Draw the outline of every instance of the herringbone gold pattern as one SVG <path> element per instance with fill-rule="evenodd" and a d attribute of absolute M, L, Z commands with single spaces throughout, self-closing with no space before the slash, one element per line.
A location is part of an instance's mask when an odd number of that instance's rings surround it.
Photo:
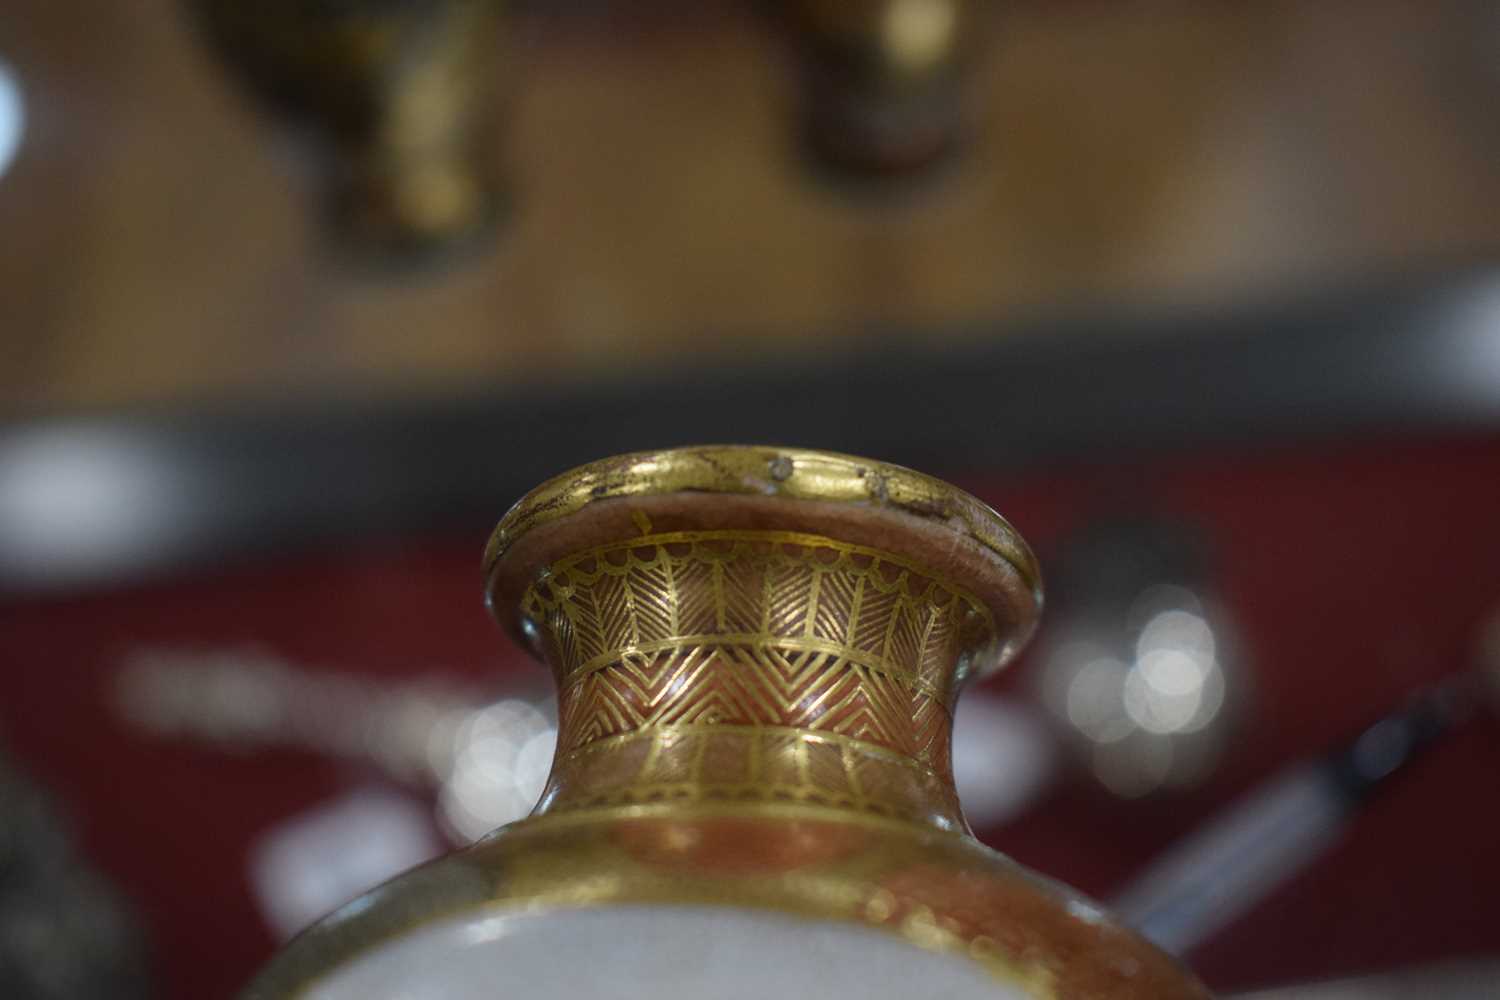
<path fill-rule="evenodd" d="M 523 615 L 544 641 L 559 679 L 560 740 L 553 782 L 543 807 L 653 800 L 687 796 L 820 801 L 897 814 L 952 801 L 948 737 L 955 665 L 963 652 L 987 642 L 993 629 L 989 614 L 972 596 L 895 556 L 817 536 L 750 530 L 652 535 L 566 557 L 544 570 L 523 597 Z M 693 773 L 674 777 L 662 771 L 663 762 L 699 761 Z"/>

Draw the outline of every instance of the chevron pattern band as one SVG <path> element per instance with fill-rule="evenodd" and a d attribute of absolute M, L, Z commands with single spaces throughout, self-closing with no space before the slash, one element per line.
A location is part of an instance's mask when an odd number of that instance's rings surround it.
<path fill-rule="evenodd" d="M 951 792 L 949 745 L 955 667 L 963 653 L 988 641 L 994 628 L 987 610 L 972 596 L 896 556 L 818 536 L 766 531 L 712 531 L 650 535 L 568 556 L 544 570 L 523 597 L 523 616 L 540 638 L 559 681 L 558 761 L 541 809 L 690 797 L 796 800 L 930 820 L 933 812 L 957 815 Z"/>

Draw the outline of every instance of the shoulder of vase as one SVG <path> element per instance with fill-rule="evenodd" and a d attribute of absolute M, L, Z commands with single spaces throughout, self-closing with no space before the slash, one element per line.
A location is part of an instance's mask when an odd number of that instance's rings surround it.
<path fill-rule="evenodd" d="M 509 825 L 469 847 L 393 880 L 303 933 L 267 970 L 266 983 L 300 982 L 296 990 L 249 991 L 247 998 L 291 996 L 326 972 L 396 938 L 438 923 L 516 911 L 537 914 L 555 910 L 639 905 L 727 906 L 795 918 L 848 922 L 896 934 L 918 947 L 967 956 L 1038 997 L 1064 998 L 1078 994 L 1057 988 L 1057 970 L 1070 962 L 1095 961 L 1078 947 L 1096 941 L 1100 962 L 1161 964 L 1165 959 L 1081 896 L 1028 870 L 963 833 L 819 808 L 746 809 L 673 807 L 590 810 L 533 817 Z"/>

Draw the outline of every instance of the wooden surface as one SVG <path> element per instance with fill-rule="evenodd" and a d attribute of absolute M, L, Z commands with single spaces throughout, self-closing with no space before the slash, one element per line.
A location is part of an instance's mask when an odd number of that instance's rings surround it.
<path fill-rule="evenodd" d="M 1500 249 L 1500 135 L 1495 17 L 1482 3 L 1375 0 L 1264 4 L 1028 3 L 997 7 L 993 48 L 973 88 L 976 140 L 954 167 L 907 192 L 845 191 L 807 170 L 792 142 L 793 81 L 776 37 L 748 6 L 658 4 L 521 18 L 512 72 L 516 86 L 507 137 L 517 209 L 498 245 L 447 270 L 398 280 L 347 269 L 322 253 L 292 146 L 231 87 L 181 9 L 163 0 L 115 4 L 15 0 L 0 29 L 0 51 L 24 86 L 31 124 L 18 159 L 0 181 L 0 413 L 242 397 L 259 400 L 332 392 L 440 392 L 460 385 L 569 380 L 740 358 L 789 362 L 857 347 L 862 337 L 994 337 L 1014 318 L 1061 305 L 1223 302 L 1403 268 L 1491 257 Z"/>

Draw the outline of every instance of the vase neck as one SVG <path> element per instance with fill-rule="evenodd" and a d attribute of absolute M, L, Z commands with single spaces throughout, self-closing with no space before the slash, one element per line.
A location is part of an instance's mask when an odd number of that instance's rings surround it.
<path fill-rule="evenodd" d="M 967 656 L 993 639 L 991 615 L 969 594 L 900 556 L 815 535 L 759 530 L 650 534 L 559 558 L 540 572 L 522 599 L 522 622 L 555 673 L 559 690 L 559 740 L 556 762 L 537 812 L 654 803 L 733 803 L 742 807 L 793 802 L 963 829 L 951 775 L 951 712 Z"/>

